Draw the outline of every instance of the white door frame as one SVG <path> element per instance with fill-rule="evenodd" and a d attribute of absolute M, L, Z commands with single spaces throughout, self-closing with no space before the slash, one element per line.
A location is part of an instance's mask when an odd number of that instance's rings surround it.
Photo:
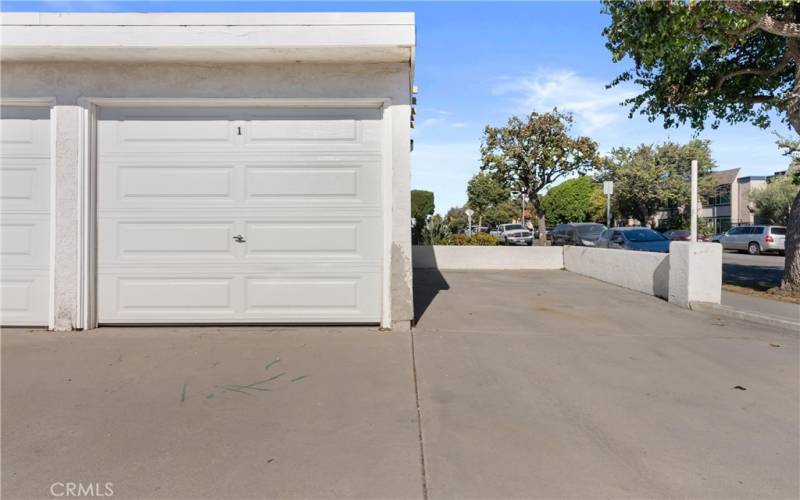
<path fill-rule="evenodd" d="M 55 232 L 56 180 L 56 120 L 55 113 L 56 97 L 4 97 L 0 96 L 0 106 L 19 107 L 49 107 L 50 130 L 49 151 L 49 245 L 48 294 L 48 329 L 53 330 L 55 322 L 55 244 L 56 236 Z"/>
<path fill-rule="evenodd" d="M 105 107 L 247 107 L 278 108 L 282 107 L 335 108 L 374 108 L 382 110 L 383 136 L 381 147 L 383 242 L 381 317 L 380 324 L 383 329 L 391 329 L 391 260 L 392 238 L 392 149 L 392 131 L 391 99 L 384 98 L 135 98 L 83 97 L 77 101 L 83 109 L 81 116 L 81 161 L 80 190 L 81 210 L 79 228 L 79 257 L 78 312 L 76 328 L 83 329 L 97 328 L 97 125 L 98 108 Z"/>

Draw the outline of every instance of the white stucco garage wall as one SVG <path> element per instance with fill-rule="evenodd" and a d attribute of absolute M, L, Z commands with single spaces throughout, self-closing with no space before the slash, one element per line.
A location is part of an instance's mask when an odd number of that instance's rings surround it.
<path fill-rule="evenodd" d="M 464 270 L 529 270 L 562 269 L 564 265 L 563 255 L 561 247 L 517 247 L 495 246 L 413 246 L 413 264 L 416 269 Z"/>
<path fill-rule="evenodd" d="M 570 246 L 564 246 L 564 266 L 566 270 L 594 278 L 603 281 L 663 298 L 667 298 L 669 294 L 670 264 L 670 254 L 612 249 Z"/>
<path fill-rule="evenodd" d="M 413 317 L 411 283 L 412 271 L 409 223 L 410 216 L 409 129 L 410 111 L 409 92 L 411 69 L 410 63 L 375 63 L 329 64 L 307 63 L 229 64 L 220 63 L 206 64 L 155 63 L 147 64 L 61 62 L 4 62 L 0 91 L 4 98 L 54 97 L 57 135 L 56 156 L 56 215 L 57 224 L 55 252 L 56 283 L 55 298 L 56 328 L 68 329 L 78 324 L 80 283 L 76 270 L 80 269 L 78 249 L 80 235 L 77 227 L 79 210 L 77 187 L 81 176 L 79 156 L 83 138 L 79 133 L 78 117 L 83 111 L 79 101 L 81 97 L 144 98 L 377 98 L 391 100 L 390 112 L 392 123 L 392 247 L 391 260 L 392 320 L 400 327 L 407 327 Z"/>

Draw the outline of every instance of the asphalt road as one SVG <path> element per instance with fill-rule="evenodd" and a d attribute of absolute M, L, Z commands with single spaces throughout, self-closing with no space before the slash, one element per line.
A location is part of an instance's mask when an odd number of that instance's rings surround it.
<path fill-rule="evenodd" d="M 777 255 L 763 255 L 753 256 L 746 254 L 727 251 L 723 253 L 723 282 L 763 290 L 779 285 L 783 271 L 785 258 Z"/>

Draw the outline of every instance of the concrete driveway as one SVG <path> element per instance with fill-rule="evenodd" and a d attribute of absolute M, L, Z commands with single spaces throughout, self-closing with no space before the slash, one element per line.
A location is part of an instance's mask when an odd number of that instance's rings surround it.
<path fill-rule="evenodd" d="M 798 383 L 800 368 L 797 335 L 680 309 L 657 299 L 561 271 L 415 274 L 418 326 L 413 333 L 378 333 L 369 328 L 112 328 L 74 335 L 5 330 L 2 335 L 2 483 L 4 498 L 48 497 L 52 482 L 113 482 L 115 498 L 608 498 L 612 497 L 793 498 L 799 495 Z"/>

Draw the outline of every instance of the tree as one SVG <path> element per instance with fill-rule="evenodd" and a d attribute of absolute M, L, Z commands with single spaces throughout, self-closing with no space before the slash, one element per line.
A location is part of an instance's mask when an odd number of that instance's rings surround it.
<path fill-rule="evenodd" d="M 665 128 L 688 122 L 695 130 L 702 130 L 710 116 L 712 128 L 721 122 L 750 122 L 764 129 L 770 125 L 772 112 L 776 112 L 800 135 L 800 3 L 787 1 L 758 2 L 750 1 L 636 1 L 604 0 L 604 11 L 611 15 L 611 23 L 603 32 L 615 63 L 630 57 L 635 65 L 611 82 L 610 87 L 630 79 L 643 87 L 643 92 L 625 101 L 632 116 L 637 110 L 652 120 L 663 118 Z M 785 267 L 780 289 L 800 294 L 800 192 L 793 202 L 787 227 Z"/>
<path fill-rule="evenodd" d="M 412 243 L 419 243 L 421 232 L 425 224 L 427 218 L 433 214 L 435 209 L 434 198 L 434 193 L 430 191 L 420 190 L 411 190 L 411 217 L 414 219 L 415 223 L 412 229 Z"/>
<path fill-rule="evenodd" d="M 698 159 L 698 193 L 708 193 L 712 188 L 709 174 L 716 164 L 711 155 L 709 141 L 693 140 L 684 145 L 669 142 L 659 145 L 641 145 L 634 149 L 624 147 L 613 149 L 607 158 L 604 170 L 604 178 L 614 181 L 614 199 L 617 207 L 622 215 L 635 218 L 645 227 L 659 210 L 670 208 L 681 210 L 690 204 L 691 184 L 691 160 Z"/>
<path fill-rule="evenodd" d="M 596 189 L 592 191 L 589 201 L 589 211 L 587 220 L 597 222 L 606 223 L 607 215 L 607 200 L 606 196 L 603 192 L 602 185 L 598 183 Z M 611 209 L 611 214 L 616 220 L 618 213 L 612 204 Z"/>
<path fill-rule="evenodd" d="M 549 189 L 546 195 L 542 196 L 542 205 L 544 209 L 547 225 L 552 227 L 557 224 L 572 222 L 605 221 L 605 200 L 602 194 L 602 186 L 590 177 L 586 176 L 580 176 L 576 178 L 567 180 L 560 184 Z M 602 210 L 598 217 L 596 202 L 598 192 L 601 198 Z"/>
<path fill-rule="evenodd" d="M 456 233 L 458 229 L 466 227 L 468 224 L 468 219 L 466 215 L 464 207 L 451 207 L 448 211 L 445 217 L 445 220 L 449 227 L 452 233 Z"/>
<path fill-rule="evenodd" d="M 467 187 L 467 195 L 468 197 L 467 206 L 475 211 L 478 217 L 478 225 L 482 226 L 483 218 L 487 210 L 496 206 L 510 199 L 510 193 L 508 188 L 494 176 L 484 173 L 478 173 L 469 180 Z"/>
<path fill-rule="evenodd" d="M 517 218 L 521 215 L 521 204 L 518 199 L 510 199 L 493 206 L 487 209 L 483 219 L 488 225 L 496 226 L 500 224 L 507 223 Z"/>
<path fill-rule="evenodd" d="M 588 171 L 599 164 L 597 144 L 586 136 L 574 137 L 570 135 L 573 120 L 572 115 L 553 108 L 552 112 L 541 113 L 533 112 L 524 121 L 515 116 L 510 117 L 505 127 L 486 127 L 481 148 L 482 160 L 481 170 L 490 173 L 503 182 L 507 188 L 522 191 L 527 196 L 536 215 L 541 239 L 546 237 L 545 214 L 541 201 L 540 192 L 559 178 Z"/>
<path fill-rule="evenodd" d="M 800 187 L 794 183 L 791 176 L 787 175 L 773 179 L 767 186 L 751 192 L 751 199 L 754 203 L 756 212 L 767 224 L 784 225 L 788 222 L 790 208 L 793 200 L 796 196 Z"/>

